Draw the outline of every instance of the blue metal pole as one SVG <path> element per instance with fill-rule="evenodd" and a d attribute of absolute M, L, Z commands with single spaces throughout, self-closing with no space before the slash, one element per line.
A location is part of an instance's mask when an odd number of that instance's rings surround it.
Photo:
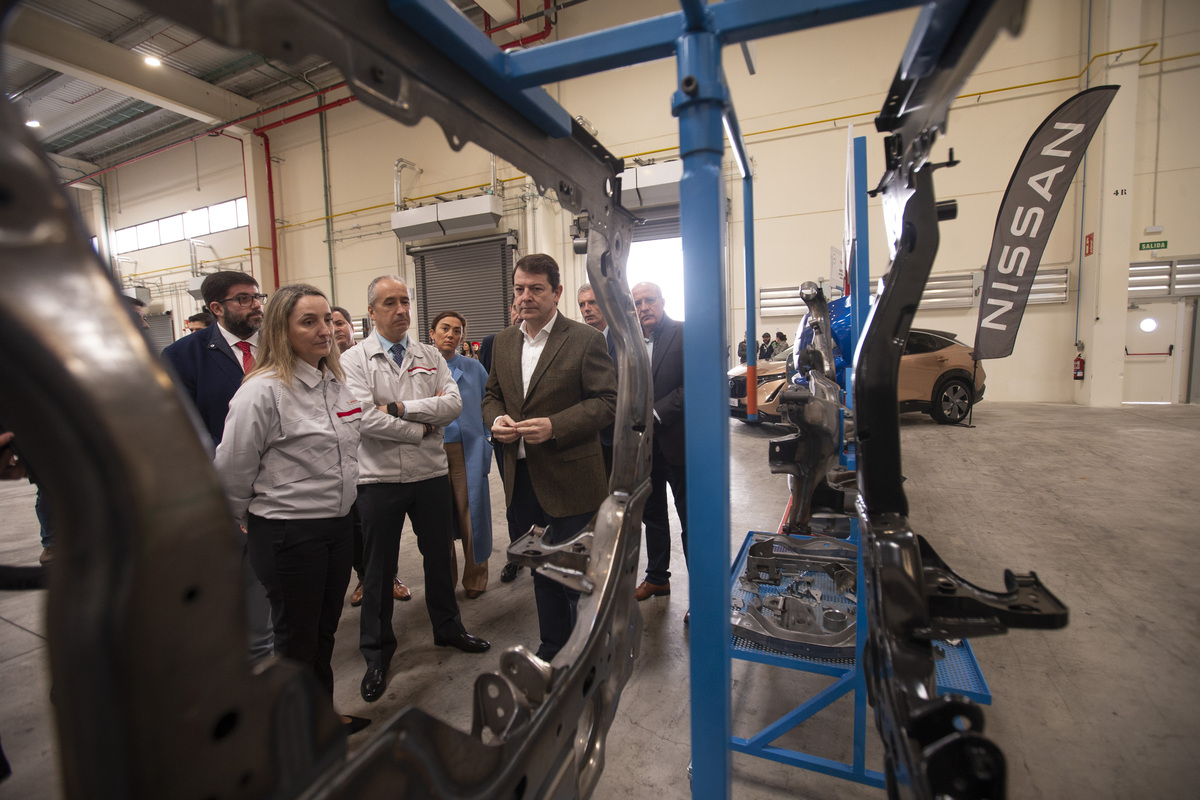
<path fill-rule="evenodd" d="M 713 32 L 699 31 L 682 34 L 677 46 L 679 89 L 672 98 L 673 112 L 679 119 L 680 148 L 684 166 L 680 189 L 685 273 L 684 373 L 686 398 L 687 508 L 689 521 L 690 655 L 691 732 L 694 798 L 728 798 L 731 786 L 730 628 L 728 574 L 730 561 L 729 444 L 728 394 L 724 361 L 727 344 L 726 293 L 723 276 L 726 220 L 722 162 L 724 153 L 723 114 L 728 104 L 728 92 L 722 80 L 720 45 Z"/>
<path fill-rule="evenodd" d="M 757 377 L 756 373 L 757 357 L 756 300 L 754 232 L 753 185 L 753 175 L 748 171 L 743 179 L 744 219 L 745 297 L 747 360 L 746 386 L 747 396 L 747 422 L 754 422 L 758 420 L 757 407 L 751 408 L 751 400 L 757 398 Z"/>
<path fill-rule="evenodd" d="M 847 267 L 851 272 L 851 314 L 852 338 L 855 354 L 865 328 L 870 294 L 866 137 L 855 137 L 853 141 L 854 197 L 855 259 Z M 864 654 L 868 632 L 868 623 L 864 599 L 866 588 L 859 519 L 851 519 L 851 538 L 858 548 L 857 571 L 857 584 L 860 598 L 857 608 L 855 684 L 854 689 L 854 722 L 853 763 L 855 780 L 870 783 L 872 778 L 879 779 L 876 773 L 867 774 L 865 763 L 865 744 L 868 721 Z M 846 402 L 852 409 L 854 392 L 851 385 L 846 394 Z M 851 470 L 856 466 L 856 456 L 848 460 Z M 845 374 L 853 376 L 855 371 L 851 366 Z"/>
<path fill-rule="evenodd" d="M 869 241 L 866 145 L 866 137 L 855 137 L 853 141 L 854 197 L 854 217 L 852 221 L 856 243 L 853 262 L 845 266 L 850 275 L 851 289 L 850 293 L 851 337 L 855 354 L 864 330 L 869 309 L 870 290 L 869 263 Z M 854 409 L 853 370 L 852 366 L 845 371 L 845 399 L 847 408 Z M 848 448 L 844 448 L 843 465 L 852 470 L 856 470 L 856 449 L 852 442 Z"/>
<path fill-rule="evenodd" d="M 869 256 L 869 232 L 867 202 L 867 161 L 865 137 L 855 137 L 853 144 L 855 176 L 855 228 L 857 243 L 855 250 L 856 257 L 852 266 L 852 335 L 856 348 L 865 328 L 868 311 L 870 291 Z"/>

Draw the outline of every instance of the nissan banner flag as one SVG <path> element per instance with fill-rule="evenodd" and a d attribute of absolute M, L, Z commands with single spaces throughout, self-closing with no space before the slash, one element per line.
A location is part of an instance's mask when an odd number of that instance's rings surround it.
<path fill-rule="evenodd" d="M 1089 143 L 1119 87 L 1099 86 L 1081 92 L 1059 106 L 1041 125 L 1029 140 L 1007 188 L 997 219 L 991 249 L 985 270 L 974 353 L 974 359 L 1002 358 L 1011 354 L 1032 285 L 1048 239 L 1066 194 Z"/>

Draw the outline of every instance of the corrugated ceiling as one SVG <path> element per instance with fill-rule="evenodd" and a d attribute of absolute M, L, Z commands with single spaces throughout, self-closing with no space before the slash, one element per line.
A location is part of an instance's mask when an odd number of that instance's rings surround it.
<path fill-rule="evenodd" d="M 314 57 L 292 66 L 266 59 L 259 54 L 233 50 L 125 0 L 28 0 L 23 4 L 125 50 L 158 57 L 167 65 L 255 102 L 259 107 L 268 107 L 342 80 L 335 66 Z M 35 134 L 48 152 L 78 159 L 103 167 L 131 158 L 174 140 L 203 131 L 211 126 L 73 76 L 61 74 L 7 52 L 3 57 L 5 94 L 16 103 L 18 112 L 41 123 Z M 482 14 L 471 0 L 451 0 L 458 7 L 482 21 Z"/>

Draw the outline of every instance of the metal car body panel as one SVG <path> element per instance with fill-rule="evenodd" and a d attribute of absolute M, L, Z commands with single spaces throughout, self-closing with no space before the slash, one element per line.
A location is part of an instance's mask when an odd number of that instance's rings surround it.
<path fill-rule="evenodd" d="M 393 717 L 352 760 L 345 760 L 346 736 L 328 700 L 309 673 L 278 658 L 250 667 L 245 658 L 238 540 L 221 490 L 182 397 L 134 327 L 49 164 L 9 104 L 3 107 L 0 177 L 11 190 L 0 205 L 4 274 L 3 338 L 25 344 L 3 349 L 0 411 L 50 494 L 73 502 L 56 506 L 62 532 L 51 577 L 47 624 L 65 797 L 71 798 L 186 797 L 590 797 L 603 768 L 606 736 L 637 653 L 642 620 L 633 598 L 642 506 L 648 493 L 652 429 L 650 369 L 624 276 L 633 216 L 619 204 L 622 164 L 576 123 L 565 138 L 548 135 L 403 24 L 382 3 L 309 0 L 149 0 L 142 4 L 220 41 L 289 61 L 316 52 L 336 62 L 359 99 L 406 125 L 433 117 L 456 150 L 473 141 L 529 174 L 565 208 L 590 215 L 587 271 L 616 341 L 620 374 L 610 495 L 576 543 L 588 559 L 569 558 L 570 578 L 593 588 L 578 601 L 578 622 L 567 644 L 549 664 L 519 646 L 501 654 L 499 669 L 476 680 L 472 731 L 460 731 L 414 708 Z M 544 564 L 552 574 L 564 554 L 548 553 Z M 62 307 L 87 307 L 87 315 L 60 315 Z M 147 592 L 160 602 L 140 602 Z"/>

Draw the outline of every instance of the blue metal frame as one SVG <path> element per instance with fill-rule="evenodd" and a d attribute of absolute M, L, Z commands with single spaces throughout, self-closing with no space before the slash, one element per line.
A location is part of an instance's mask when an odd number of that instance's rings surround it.
<path fill-rule="evenodd" d="M 755 266 L 754 229 L 753 173 L 748 170 L 743 176 L 744 254 L 745 280 L 745 300 L 747 360 L 747 415 L 746 419 L 748 423 L 758 422 L 758 413 L 749 414 L 749 397 L 757 395 L 757 385 L 752 385 L 750 381 L 752 368 L 756 368 L 758 347 Z"/>
<path fill-rule="evenodd" d="M 686 396 L 687 504 L 690 537 L 688 572 L 693 624 L 690 631 L 690 686 L 693 798 L 728 798 L 730 791 L 731 756 L 727 743 L 731 728 L 730 625 L 727 594 L 712 587 L 724 587 L 730 552 L 728 392 L 722 355 L 726 352 L 726 298 L 723 264 L 725 248 L 725 201 L 722 165 L 724 154 L 724 117 L 730 101 L 722 78 L 720 46 L 714 34 L 704 31 L 683 34 L 677 45 L 677 70 L 680 89 L 672 98 L 672 111 L 679 120 L 681 154 L 684 164 L 680 188 L 685 275 L 684 367 Z"/>
<path fill-rule="evenodd" d="M 863 650 L 866 644 L 868 623 L 865 603 L 856 603 L 856 657 L 853 663 L 839 662 L 737 650 L 736 657 L 780 667 L 831 676 L 838 679 L 757 733 L 747 738 L 731 736 L 729 745 L 734 751 L 880 788 L 885 787 L 885 775 L 881 772 L 865 768 L 865 747 L 868 722 L 865 671 L 861 668 Z M 848 693 L 854 693 L 852 760 L 846 763 L 771 745 L 774 740 L 803 723 Z M 735 584 L 745 567 L 746 554 L 754 536 L 752 531 L 747 536 L 732 569 L 731 580 Z M 849 542 L 860 547 L 858 519 L 851 519 Z M 857 567 L 859 586 L 865 586 L 862 557 L 860 548 Z"/>
<path fill-rule="evenodd" d="M 914 6 L 923 0 L 730 0 L 711 6 L 704 0 L 680 0 L 682 11 L 510 54 L 501 51 L 442 0 L 389 0 L 389 8 L 407 25 L 464 66 L 472 75 L 546 134 L 556 137 L 571 135 L 571 116 L 538 88 L 543 84 L 676 55 L 680 86 L 671 103 L 679 122 L 680 150 L 685 167 L 680 190 L 686 280 L 685 371 L 689 537 L 689 572 L 691 595 L 691 737 L 693 752 L 693 798 L 726 798 L 730 791 L 730 624 L 725 590 L 730 551 L 728 394 L 724 361 L 727 346 L 726 291 L 723 268 L 725 245 L 725 196 L 721 165 L 724 153 L 722 123 L 732 119 L 730 138 L 744 165 L 748 329 L 754 332 L 753 231 L 752 178 L 721 66 L 721 46 Z M 866 265 L 866 231 L 864 222 L 859 226 L 860 264 Z M 748 335 L 748 363 L 754 363 L 756 342 Z M 864 734 L 855 736 L 856 761 L 860 760 Z M 864 268 L 854 285 L 865 289 L 869 280 Z M 858 174 L 865 186 L 865 154 Z M 866 709 L 856 700 L 856 719 Z"/>
<path fill-rule="evenodd" d="M 848 665 L 809 659 L 774 657 L 738 652 L 737 657 L 837 677 L 836 681 L 781 718 L 750 738 L 730 736 L 732 750 L 881 788 L 885 786 L 885 778 L 882 772 L 866 769 L 865 748 L 867 725 L 866 675 L 862 667 L 868 627 L 866 603 L 856 603 L 856 656 L 853 664 Z M 774 746 L 770 743 L 848 693 L 854 693 L 852 760 L 849 764 Z M 857 240 L 854 263 L 846 266 L 851 272 L 852 335 L 856 344 L 865 328 L 866 308 L 869 297 L 869 236 L 867 224 L 866 137 L 856 137 L 853 142 L 855 234 Z M 865 587 L 859 520 L 850 519 L 850 542 L 858 548 L 857 571 L 858 586 Z M 735 582 L 745 563 L 746 553 L 753 536 L 749 534 L 735 563 L 732 578 Z M 846 461 L 848 468 L 854 469 L 854 460 L 852 444 Z M 852 405 L 853 391 L 847 391 L 847 403 Z"/>
<path fill-rule="evenodd" d="M 851 336 L 856 348 L 866 328 L 870 295 L 869 254 L 869 228 L 866 208 L 867 198 L 867 161 L 865 137 L 854 137 L 853 150 L 855 217 L 853 221 L 855 233 L 854 262 L 845 267 L 850 270 Z M 856 453 L 852 443 L 843 448 L 842 464 L 849 470 L 856 470 Z M 844 386 L 846 407 L 854 410 L 854 394 L 852 386 Z M 853 381 L 853 369 L 846 373 L 849 381 Z M 857 533 L 857 520 L 854 527 Z"/>

